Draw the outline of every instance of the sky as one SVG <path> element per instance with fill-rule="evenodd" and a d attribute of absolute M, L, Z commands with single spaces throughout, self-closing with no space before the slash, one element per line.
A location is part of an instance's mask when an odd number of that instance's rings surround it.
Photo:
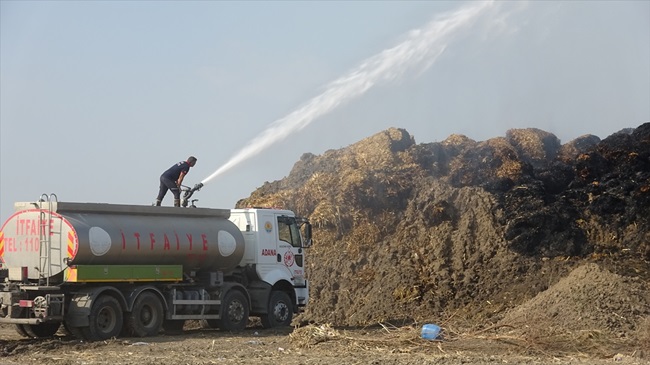
<path fill-rule="evenodd" d="M 650 1 L 504 1 L 491 3 L 442 1 L 0 1 L 0 223 L 11 217 L 14 201 L 35 201 L 44 193 L 55 193 L 60 201 L 151 205 L 157 195 L 160 173 L 192 154 L 199 159 L 183 182 L 190 186 L 202 181 L 264 137 L 265 133 L 346 81 L 377 57 L 386 57 L 417 36 L 431 52 L 420 53 L 427 58 L 418 62 L 406 55 L 401 64 L 390 64 L 360 92 L 346 94 L 298 127 L 287 125 L 285 135 L 233 164 L 194 195 L 198 206 L 227 209 L 265 183 L 285 178 L 302 154 L 342 148 L 391 127 L 404 128 L 420 143 L 440 142 L 452 134 L 463 134 L 477 141 L 502 136 L 511 128 L 538 128 L 554 133 L 564 143 L 587 133 L 604 138 L 615 132 L 650 121 Z M 451 32 L 452 25 L 443 21 L 470 7 L 480 7 L 482 11 Z M 435 34 L 424 31 L 430 24 L 439 25 Z M 173 204 L 169 192 L 162 205 Z"/>

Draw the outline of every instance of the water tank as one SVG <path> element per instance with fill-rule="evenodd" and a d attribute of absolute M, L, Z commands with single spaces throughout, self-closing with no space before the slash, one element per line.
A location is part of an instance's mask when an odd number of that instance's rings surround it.
<path fill-rule="evenodd" d="M 230 271 L 240 263 L 244 253 L 244 238 L 238 227 L 228 220 L 231 211 L 224 209 L 187 208 L 85 203 L 54 202 L 50 203 L 16 203 L 16 213 L 5 222 L 0 231 L 0 260 L 4 267 L 28 267 L 28 279 L 62 277 L 63 270 L 72 265 L 182 265 L 185 272 L 194 271 Z"/>

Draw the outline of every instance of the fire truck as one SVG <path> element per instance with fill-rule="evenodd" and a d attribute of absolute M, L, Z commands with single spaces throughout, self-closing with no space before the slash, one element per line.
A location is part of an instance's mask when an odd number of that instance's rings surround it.
<path fill-rule="evenodd" d="M 186 320 L 199 320 L 203 325 L 228 331 L 239 331 L 246 327 L 250 316 L 259 317 L 265 328 L 290 325 L 294 314 L 304 309 L 309 300 L 309 284 L 305 274 L 305 249 L 311 245 L 311 223 L 288 210 L 255 208 L 241 209 L 224 209 L 165 207 L 95 203 L 59 202 L 55 194 L 44 194 L 37 202 L 15 202 L 15 212 L 0 229 L 0 324 L 13 324 L 21 335 L 35 338 L 53 336 L 62 326 L 72 335 L 92 342 L 122 336 L 155 336 L 161 331 L 170 333 L 182 331 Z"/>

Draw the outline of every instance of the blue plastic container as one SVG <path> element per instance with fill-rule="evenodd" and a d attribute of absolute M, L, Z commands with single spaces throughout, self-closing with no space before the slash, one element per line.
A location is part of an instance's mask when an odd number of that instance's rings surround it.
<path fill-rule="evenodd" d="M 438 325 L 432 324 L 426 324 L 422 326 L 421 337 L 426 340 L 433 340 L 437 338 L 440 333 L 441 329 Z"/>

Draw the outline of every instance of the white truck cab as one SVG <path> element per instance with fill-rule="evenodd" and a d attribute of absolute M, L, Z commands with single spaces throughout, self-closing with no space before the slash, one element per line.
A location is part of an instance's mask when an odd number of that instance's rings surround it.
<path fill-rule="evenodd" d="M 245 209 L 232 209 L 229 219 L 237 226 L 243 234 L 246 243 L 244 255 L 240 266 L 249 266 L 254 268 L 259 279 L 273 287 L 277 286 L 282 282 L 288 282 L 296 293 L 295 305 L 302 307 L 306 305 L 309 299 L 308 282 L 305 276 L 305 249 L 311 245 L 311 226 L 307 224 L 303 226 L 304 221 L 297 219 L 292 211 L 277 209 L 247 208 Z M 301 227 L 304 227 L 306 232 L 301 231 Z"/>

